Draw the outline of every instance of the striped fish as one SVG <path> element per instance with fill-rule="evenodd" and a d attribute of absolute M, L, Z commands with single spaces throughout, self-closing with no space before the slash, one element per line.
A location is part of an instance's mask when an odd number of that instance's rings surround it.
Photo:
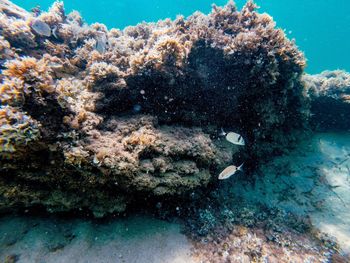
<path fill-rule="evenodd" d="M 234 144 L 244 146 L 245 144 L 245 142 L 243 138 L 240 134 L 234 132 L 230 132 L 226 134 L 226 140 Z"/>

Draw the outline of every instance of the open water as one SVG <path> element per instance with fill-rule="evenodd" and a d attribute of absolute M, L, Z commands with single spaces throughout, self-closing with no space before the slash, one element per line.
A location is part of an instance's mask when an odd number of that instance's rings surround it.
<path fill-rule="evenodd" d="M 305 53 L 308 60 L 307 73 L 314 74 L 326 70 L 342 69 L 350 71 L 350 1 L 346 0 L 270 0 L 258 0 L 257 2 L 261 8 L 261 11 L 266 12 L 273 16 L 279 27 L 285 29 L 289 36 L 296 39 L 298 45 Z M 179 14 L 187 16 L 198 10 L 204 13 L 209 13 L 211 8 L 211 4 L 223 5 L 228 1 L 222 0 L 195 0 L 191 1 L 183 0 L 154 0 L 150 1 L 142 0 L 115 0 L 103 1 L 87 0 L 83 1 L 69 0 L 64 2 L 67 11 L 76 10 L 80 12 L 87 23 L 102 22 L 110 28 L 123 28 L 130 25 L 135 25 L 143 21 L 151 22 L 167 18 L 174 18 Z M 14 2 L 27 9 L 31 8 L 38 5 L 45 11 L 54 2 L 50 0 L 15 0 Z M 246 2 L 243 0 L 237 0 L 236 3 L 240 7 Z"/>

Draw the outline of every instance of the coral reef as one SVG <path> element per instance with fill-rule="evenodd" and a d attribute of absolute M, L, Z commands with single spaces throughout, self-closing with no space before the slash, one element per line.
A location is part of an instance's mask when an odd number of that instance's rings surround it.
<path fill-rule="evenodd" d="M 350 74 L 341 70 L 337 70 L 335 71 L 325 71 L 320 74 L 314 75 L 306 75 L 302 78 L 304 79 L 306 91 L 311 101 L 311 112 L 312 116 L 310 116 L 311 122 L 316 129 L 321 130 L 350 130 L 350 122 L 348 116 L 350 109 Z"/>
<path fill-rule="evenodd" d="M 302 78 L 305 59 L 293 41 L 286 38 L 283 30 L 278 29 L 270 16 L 257 13 L 255 4 L 250 1 L 239 11 L 231 1 L 224 7 L 215 6 L 209 15 L 196 13 L 186 19 L 180 16 L 173 21 L 168 19 L 154 23 L 144 23 L 122 30 L 108 29 L 100 23 L 86 25 L 78 13 L 65 14 L 62 2 L 56 2 L 48 12 L 29 13 L 5 0 L 0 5 L 1 58 L 1 89 L 0 99 L 3 113 L 1 140 L 6 152 L 21 151 L 20 156 L 8 155 L 0 160 L 0 208 L 4 209 L 42 205 L 50 211 L 62 211 L 76 209 L 89 209 L 97 216 L 124 211 L 130 202 L 144 202 L 144 198 L 161 199 L 187 197 L 197 190 L 216 182 L 219 172 L 230 164 L 241 164 L 244 160 L 246 171 L 293 146 L 306 122 L 305 113 L 307 109 Z M 221 127 L 240 133 L 246 141 L 245 149 L 225 143 L 217 134 Z"/>

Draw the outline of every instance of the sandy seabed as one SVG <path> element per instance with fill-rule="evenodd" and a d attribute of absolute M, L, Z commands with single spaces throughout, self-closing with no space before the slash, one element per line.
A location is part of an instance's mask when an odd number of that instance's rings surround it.
<path fill-rule="evenodd" d="M 125 219 L 109 220 L 103 223 L 89 220 L 66 220 L 54 218 L 43 218 L 6 216 L 1 219 L 0 226 L 1 245 L 0 250 L 0 262 L 19 262 L 129 262 L 147 262 L 172 263 L 191 262 L 190 251 L 190 244 L 184 235 L 180 233 L 180 225 L 173 223 L 169 223 L 146 216 L 135 216 Z"/>
<path fill-rule="evenodd" d="M 321 231 L 335 237 L 344 251 L 350 253 L 350 133 L 317 133 L 311 138 L 305 141 L 296 149 L 288 155 L 277 158 L 263 170 L 264 174 L 264 178 L 260 178 L 254 187 L 247 186 L 249 190 L 241 193 L 246 198 L 256 202 L 262 201 L 269 206 L 282 208 L 301 216 L 309 216 L 313 225 Z"/>

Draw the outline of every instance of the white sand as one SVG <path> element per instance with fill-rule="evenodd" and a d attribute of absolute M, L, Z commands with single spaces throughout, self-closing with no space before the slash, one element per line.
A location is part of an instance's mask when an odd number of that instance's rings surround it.
<path fill-rule="evenodd" d="M 105 262 L 150 263 L 172 263 L 195 262 L 190 256 L 191 247 L 185 236 L 180 233 L 180 225 L 173 223 L 169 223 L 144 216 L 138 216 L 127 219 L 119 219 L 99 224 L 94 223 L 90 221 L 72 220 L 67 221 L 54 219 L 17 218 L 9 217 L 2 218 L 0 225 L 0 262 L 3 262 L 6 256 L 12 254 L 19 255 L 19 262 L 27 263 L 34 262 L 56 263 L 71 262 Z"/>

